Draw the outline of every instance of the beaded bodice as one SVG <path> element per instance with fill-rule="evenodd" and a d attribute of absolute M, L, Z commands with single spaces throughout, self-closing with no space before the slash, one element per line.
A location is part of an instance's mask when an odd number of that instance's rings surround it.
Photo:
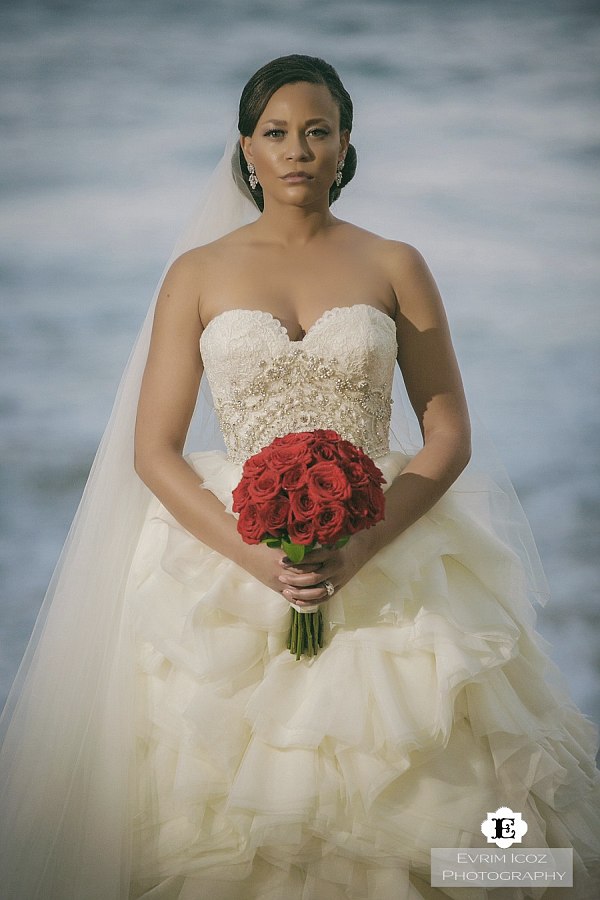
<path fill-rule="evenodd" d="M 229 457 L 233 462 L 242 462 L 278 437 L 290 432 L 323 428 L 334 429 L 373 458 L 385 455 L 388 451 L 392 383 L 397 350 L 395 323 L 388 315 L 367 303 L 327 310 L 309 330 L 301 341 L 292 341 L 282 323 L 269 312 L 244 309 L 226 310 L 212 319 L 202 333 L 200 345 L 204 365 Z"/>

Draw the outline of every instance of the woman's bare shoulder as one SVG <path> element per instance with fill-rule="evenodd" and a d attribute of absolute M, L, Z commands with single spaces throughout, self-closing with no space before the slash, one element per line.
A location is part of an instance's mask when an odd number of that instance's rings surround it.
<path fill-rule="evenodd" d="M 220 271 L 231 257 L 231 252 L 234 248 L 239 251 L 248 241 L 246 230 L 247 226 L 242 227 L 208 243 L 187 250 L 174 259 L 169 268 L 164 281 L 166 285 L 188 286 L 193 287 L 199 294 L 205 285 L 209 284 L 215 273 Z"/>
<path fill-rule="evenodd" d="M 383 258 L 387 258 L 391 264 L 400 265 L 410 265 L 424 261 L 421 253 L 416 247 L 407 242 L 389 238 L 352 223 L 340 220 L 341 231 L 347 239 L 361 245 L 365 249 L 381 254 Z"/>
<path fill-rule="evenodd" d="M 414 245 L 402 241 L 383 239 L 381 247 L 381 259 L 397 301 L 397 311 L 414 322 L 430 322 L 432 316 L 436 317 L 443 316 L 443 302 L 435 279 L 423 255 Z"/>
<path fill-rule="evenodd" d="M 184 268 L 188 267 L 192 268 L 196 267 L 201 268 L 231 251 L 233 247 L 240 246 L 249 242 L 252 229 L 251 224 L 240 227 L 214 240 L 202 245 L 188 250 L 175 259 L 172 265 Z"/>
<path fill-rule="evenodd" d="M 370 259 L 380 271 L 383 271 L 396 300 L 396 310 L 411 320 L 421 322 L 430 320 L 434 310 L 436 315 L 440 315 L 443 304 L 435 280 L 423 255 L 415 246 L 407 242 L 388 238 L 350 224 L 348 232 L 349 240 L 354 241 L 356 249 L 362 259 Z"/>
<path fill-rule="evenodd" d="M 431 282 L 433 278 L 427 263 L 422 253 L 413 245 L 407 242 L 389 239 L 382 239 L 380 249 L 382 261 L 399 300 L 404 287 L 408 287 L 424 280 Z"/>

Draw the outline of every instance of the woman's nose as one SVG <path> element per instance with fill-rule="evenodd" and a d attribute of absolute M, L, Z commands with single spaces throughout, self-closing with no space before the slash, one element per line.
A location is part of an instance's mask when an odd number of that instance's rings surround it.
<path fill-rule="evenodd" d="M 310 158 L 310 149 L 306 137 L 303 135 L 294 136 L 290 134 L 288 141 L 288 145 L 286 148 L 286 158 L 290 159 L 305 159 Z"/>

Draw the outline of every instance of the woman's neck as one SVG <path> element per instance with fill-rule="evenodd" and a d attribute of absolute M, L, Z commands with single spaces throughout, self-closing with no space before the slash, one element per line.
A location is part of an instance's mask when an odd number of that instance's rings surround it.
<path fill-rule="evenodd" d="M 331 213 L 329 207 L 303 207 L 273 204 L 266 206 L 260 218 L 256 224 L 256 228 L 265 239 L 287 246 L 297 245 L 301 246 L 307 244 L 338 221 Z"/>

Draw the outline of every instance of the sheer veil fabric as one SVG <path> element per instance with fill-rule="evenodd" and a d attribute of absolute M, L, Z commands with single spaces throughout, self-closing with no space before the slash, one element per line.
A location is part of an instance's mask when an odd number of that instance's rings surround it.
<path fill-rule="evenodd" d="M 122 377 L 112 413 L 96 455 L 85 490 L 1 719 L 0 782 L 0 883 L 7 896 L 18 898 L 106 900 L 128 896 L 130 848 L 128 822 L 133 757 L 132 674 L 133 650 L 122 601 L 129 567 L 151 494 L 133 470 L 133 440 L 137 402 L 149 344 L 155 304 L 163 278 L 173 260 L 187 250 L 213 240 L 259 216 L 251 198 L 240 189 L 241 173 L 233 166 L 238 134 L 231 133 L 223 156 L 212 175 L 199 208 L 180 237 L 164 271 Z M 216 435 L 214 424 L 206 429 L 205 449 Z M 214 419 L 209 410 L 201 418 L 210 426 Z M 201 405 L 208 406 L 204 391 Z"/>
<path fill-rule="evenodd" d="M 140 385 L 147 355 L 155 303 L 163 278 L 173 260 L 189 249 L 209 242 L 260 216 L 242 179 L 237 152 L 238 132 L 232 129 L 223 155 L 207 185 L 204 198 L 173 250 L 129 359 L 79 507 L 0 721 L 0 881 L 4 895 L 14 900 L 123 900 L 129 895 L 134 767 L 134 657 L 131 628 L 123 598 L 129 570 L 151 494 L 133 470 L 134 424 Z M 514 554 L 516 569 L 527 583 L 532 601 L 546 603 L 547 590 L 537 551 L 525 517 L 509 481 L 477 425 L 474 452 L 465 489 L 479 491 Z M 208 385 L 203 377 L 197 409 L 185 449 L 208 450 L 224 448 Z M 409 414 L 400 371 L 397 365 L 394 379 L 390 448 L 412 453 L 421 445 L 419 431 Z"/>

